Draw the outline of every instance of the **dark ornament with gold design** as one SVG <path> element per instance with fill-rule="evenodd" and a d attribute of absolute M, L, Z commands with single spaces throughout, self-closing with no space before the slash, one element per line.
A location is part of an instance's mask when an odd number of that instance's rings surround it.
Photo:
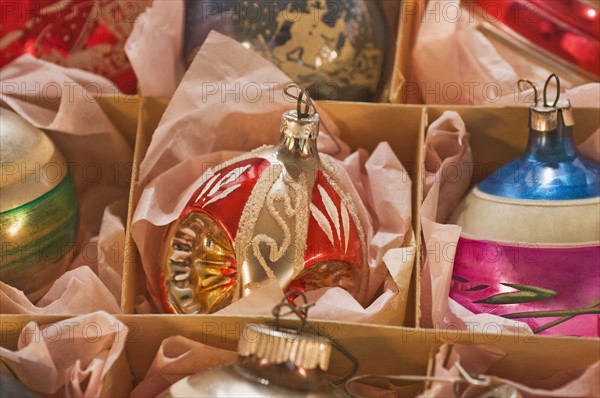
<path fill-rule="evenodd" d="M 187 0 L 186 7 L 184 49 L 184 58 L 189 65 L 210 31 L 214 30 L 232 37 L 248 48 L 252 49 L 283 70 L 291 79 L 309 89 L 311 96 L 316 99 L 359 101 L 372 101 L 381 79 L 385 47 L 385 25 L 376 0 L 291 0 L 269 1 L 262 0 L 248 1 L 214 0 L 205 1 Z"/>

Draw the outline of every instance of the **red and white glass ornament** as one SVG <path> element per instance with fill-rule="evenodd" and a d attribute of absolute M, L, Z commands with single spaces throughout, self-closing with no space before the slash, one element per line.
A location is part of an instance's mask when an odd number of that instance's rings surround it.
<path fill-rule="evenodd" d="M 342 287 L 360 302 L 364 299 L 369 273 L 364 226 L 353 198 L 338 179 L 335 173 L 320 160 L 316 145 L 320 119 L 309 99 L 306 108 L 301 110 L 302 93 L 298 97 L 298 110 L 286 112 L 282 118 L 280 143 L 274 146 L 265 146 L 221 164 L 203 175 L 201 184 L 180 215 L 169 227 L 164 244 L 160 282 L 163 304 L 168 311 L 179 313 L 212 313 L 249 294 L 254 290 L 275 281 L 286 290 L 308 291 L 324 287 Z"/>
<path fill-rule="evenodd" d="M 132 94 L 137 91 L 137 80 L 124 50 L 125 43 L 139 14 L 151 4 L 151 0 L 70 0 L 27 0 L 9 1 L 1 0 L 0 5 L 1 15 L 0 22 L 0 68 L 24 54 L 31 54 L 38 58 L 64 66 L 78 68 L 101 75 L 113 81 L 123 93 Z"/>

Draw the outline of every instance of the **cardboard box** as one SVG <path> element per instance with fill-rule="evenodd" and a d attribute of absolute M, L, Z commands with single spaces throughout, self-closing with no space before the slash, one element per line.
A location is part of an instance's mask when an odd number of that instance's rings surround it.
<path fill-rule="evenodd" d="M 495 364 L 490 373 L 516 381 L 547 378 L 560 371 L 582 369 L 600 360 L 600 340 L 579 338 L 485 334 L 453 330 L 428 330 L 416 328 L 314 321 L 319 330 L 336 340 L 350 351 L 360 363 L 359 373 L 426 375 L 436 351 L 442 343 L 480 344 L 500 348 L 507 355 Z M 371 151 L 380 140 L 388 140 L 413 178 L 413 222 L 420 248 L 420 222 L 419 205 L 422 201 L 422 184 L 423 144 L 427 120 L 434 120 L 446 110 L 455 110 L 462 115 L 471 134 L 471 142 L 476 163 L 494 162 L 503 163 L 518 155 L 525 147 L 527 139 L 527 108 L 514 108 L 415 106 L 384 104 L 322 103 L 323 108 L 330 114 L 340 128 L 344 139 L 353 147 L 363 147 Z M 269 321 L 261 318 L 207 315 L 203 316 L 181 315 L 117 315 L 131 328 L 125 348 L 135 383 L 142 380 L 162 340 L 168 336 L 182 335 L 213 346 L 234 349 L 245 324 Z M 100 99 L 101 106 L 118 126 L 129 133 L 128 139 L 136 143 L 134 164 L 138 165 L 145 154 L 154 128 L 158 123 L 167 104 L 166 100 L 147 98 L 123 101 L 119 98 L 108 97 Z M 133 313 L 135 298 L 143 285 L 144 278 L 136 249 L 127 231 L 129 239 L 124 252 L 125 263 L 123 281 L 122 309 L 126 313 Z M 68 318 L 60 315 L 46 316 L 8 315 L 0 315 L 1 345 L 10 349 L 16 349 L 19 332 L 30 320 L 45 324 Z M 585 140 L 600 124 L 600 116 L 595 109 L 574 110 L 576 120 L 575 135 L 577 143 Z M 412 283 L 412 302 L 406 317 L 406 325 L 418 325 L 419 268 L 421 263 L 418 257 Z M 341 375 L 349 369 L 348 364 L 340 355 L 334 354 L 331 371 Z M 401 389 L 403 394 L 414 395 L 420 391 L 421 385 L 413 385 Z M 136 134 L 131 134 L 137 113 L 139 117 Z M 135 166 L 131 192 L 136 184 L 137 168 Z M 131 197 L 129 224 L 135 198 Z M 484 176 L 476 174 L 474 182 Z M 116 376 L 107 382 L 116 382 Z"/>
<path fill-rule="evenodd" d="M 482 334 L 469 331 L 419 329 L 419 309 L 421 256 L 417 256 L 412 277 L 409 303 L 404 318 L 404 327 L 317 321 L 313 322 L 320 331 L 335 339 L 350 351 L 360 363 L 359 373 L 425 375 L 437 350 L 443 343 L 478 344 L 499 348 L 507 354 L 491 368 L 489 373 L 516 381 L 547 378 L 560 371 L 582 369 L 600 360 L 600 340 L 583 338 Z M 423 199 L 423 176 L 424 138 L 428 122 L 437 119 L 445 110 L 455 110 L 461 114 L 470 133 L 475 165 L 492 163 L 503 164 L 520 154 L 527 144 L 527 108 L 459 107 L 325 102 L 321 104 L 339 126 L 344 140 L 354 148 L 362 147 L 372 151 L 379 141 L 388 141 L 409 172 L 413 182 L 413 222 L 416 251 L 421 249 L 420 205 Z M 136 297 L 144 290 L 145 278 L 136 247 L 129 230 L 136 199 L 133 194 L 137 181 L 138 167 L 144 157 L 154 131 L 168 103 L 165 99 L 114 96 L 98 97 L 101 107 L 130 143 L 135 146 L 129 208 L 127 223 L 121 308 L 124 314 L 116 317 L 130 327 L 126 348 L 127 358 L 136 384 L 142 380 L 162 340 L 168 336 L 180 335 L 221 348 L 234 349 L 245 324 L 270 321 L 262 318 L 207 315 L 203 316 L 181 315 L 134 315 Z M 412 81 L 410 56 L 427 0 L 403 0 L 401 4 L 394 67 L 391 83 L 390 102 L 398 103 L 408 102 L 407 82 Z M 0 346 L 15 350 L 20 330 L 30 321 L 46 324 L 69 318 L 64 315 L 29 316 L 0 314 Z M 600 113 L 591 109 L 575 109 L 577 125 L 574 130 L 576 143 L 584 142 L 600 124 Z M 331 369 L 334 374 L 344 374 L 348 369 L 348 363 L 338 354 L 334 354 Z M 474 167 L 474 184 L 486 176 L 486 169 Z M 415 385 L 402 390 L 403 395 L 416 395 L 423 386 Z M 108 378 L 107 383 L 117 383 L 125 379 L 116 374 Z M 123 367 L 117 371 L 127 373 Z"/>
<path fill-rule="evenodd" d="M 547 378 L 562 370 L 584 369 L 600 359 L 600 340 L 579 338 L 485 334 L 452 330 L 427 330 L 415 328 L 318 321 L 313 321 L 319 329 L 345 346 L 362 363 L 358 373 L 401 374 L 425 374 L 439 346 L 444 343 L 478 344 L 496 347 L 508 354 L 492 367 L 491 374 L 517 381 Z M 470 133 L 475 162 L 483 165 L 490 162 L 502 164 L 519 155 L 526 148 L 528 129 L 528 112 L 526 108 L 497 107 L 457 107 L 325 102 L 320 105 L 327 111 L 339 127 L 344 140 L 354 148 L 362 147 L 371 151 L 382 139 L 389 142 L 409 172 L 413 181 L 413 223 L 417 237 L 417 247 L 421 248 L 420 208 L 423 198 L 423 176 L 424 138 L 428 122 L 437 119 L 446 110 L 458 111 L 464 119 Z M 128 342 L 127 350 L 133 357 L 130 361 L 135 380 L 139 381 L 147 369 L 161 341 L 166 337 L 179 334 L 217 347 L 234 349 L 245 323 L 262 322 L 266 319 L 243 317 L 168 315 L 129 315 L 118 317 L 133 327 L 135 333 Z M 136 153 L 138 161 L 143 157 L 153 130 L 158 123 L 167 101 L 162 99 L 144 98 L 140 109 Z M 575 137 L 578 144 L 588 138 L 600 125 L 600 115 L 593 109 L 579 109 L 574 111 L 576 120 Z M 418 325 L 419 317 L 418 305 L 421 259 L 418 255 L 411 285 L 411 299 L 404 326 Z M 130 261 L 129 278 L 139 283 L 142 271 L 135 250 L 136 246 L 132 243 L 126 246 L 134 251 L 124 256 Z M 341 356 L 335 354 L 331 369 L 333 373 L 344 374 L 348 365 Z M 125 309 L 133 308 L 140 284 L 134 289 L 127 289 L 124 297 Z M 416 394 L 422 386 L 416 385 L 402 391 L 408 395 Z M 473 184 L 485 176 L 481 170 L 476 168 Z"/>

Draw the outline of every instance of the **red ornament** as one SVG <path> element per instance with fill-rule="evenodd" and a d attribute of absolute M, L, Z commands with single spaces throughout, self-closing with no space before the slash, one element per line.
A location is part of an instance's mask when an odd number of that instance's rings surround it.
<path fill-rule="evenodd" d="M 124 45 L 138 16 L 151 2 L 147 0 L 94 0 L 0 0 L 1 19 L 0 24 L 0 68 L 27 52 L 39 58 L 64 66 L 78 68 L 101 75 L 113 81 L 123 93 L 134 94 L 137 90 L 136 77 L 124 51 Z"/>
<path fill-rule="evenodd" d="M 363 301 L 367 286 L 369 269 L 364 228 L 358 215 L 356 205 L 346 187 L 342 186 L 334 172 L 320 161 L 316 147 L 319 119 L 318 114 L 302 114 L 292 111 L 286 113 L 282 119 L 281 140 L 279 146 L 266 146 L 231 160 L 206 173 L 200 186 L 192 196 L 179 218 L 169 226 L 163 253 L 163 271 L 160 277 L 163 304 L 168 311 L 182 313 L 208 313 L 215 312 L 263 285 L 276 281 L 286 290 L 308 291 L 324 287 L 342 287 L 359 301 Z"/>
<path fill-rule="evenodd" d="M 523 44 L 535 54 L 545 56 L 556 57 L 585 74 L 592 81 L 597 80 L 600 76 L 600 9 L 599 1 L 577 0 L 501 0 L 475 0 L 483 14 L 483 18 L 488 22 L 500 21 L 509 31 L 501 30 L 501 34 L 511 41 Z"/>

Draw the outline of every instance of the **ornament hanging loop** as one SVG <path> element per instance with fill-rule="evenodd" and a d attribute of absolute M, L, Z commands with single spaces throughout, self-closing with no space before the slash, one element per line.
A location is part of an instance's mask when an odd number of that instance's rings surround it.
<path fill-rule="evenodd" d="M 351 367 L 347 374 L 332 382 L 333 384 L 340 385 L 348 382 L 355 375 L 358 370 L 359 366 L 358 360 L 347 350 L 340 344 L 331 338 L 325 335 L 319 331 L 318 327 L 313 326 L 307 319 L 308 317 L 307 313 L 309 309 L 315 305 L 315 303 L 309 303 L 304 293 L 296 290 L 286 292 L 280 303 L 273 308 L 272 313 L 275 319 L 275 326 L 277 330 L 281 330 L 282 326 L 281 322 L 283 317 L 293 314 L 300 320 L 297 330 L 299 334 L 306 330 L 311 332 L 318 336 L 326 338 L 334 349 L 343 356 L 350 363 Z M 294 301 L 298 297 L 302 298 L 304 304 L 296 305 Z M 290 312 L 282 312 L 287 308 Z"/>
<path fill-rule="evenodd" d="M 304 91 L 300 91 L 298 98 L 297 105 L 297 110 L 298 118 L 300 119 L 307 118 L 310 114 L 309 115 L 310 106 L 308 101 L 303 101 Z M 304 112 L 301 112 L 301 108 L 303 102 L 305 103 L 305 107 Z M 309 99 L 310 100 L 311 99 L 307 97 L 307 99 Z"/>
<path fill-rule="evenodd" d="M 519 79 L 517 83 L 517 87 L 519 91 L 519 93 L 525 90 L 523 87 L 523 84 L 529 85 L 533 90 L 534 92 L 534 104 L 537 104 L 539 95 L 536 85 L 531 81 L 527 79 L 523 78 Z"/>
<path fill-rule="evenodd" d="M 353 377 L 346 381 L 345 386 L 346 392 L 353 398 L 364 398 L 352 392 L 350 385 L 361 380 L 371 378 L 386 379 L 392 381 L 425 382 L 431 382 L 450 383 L 454 385 L 456 397 L 459 397 L 458 388 L 459 384 L 469 384 L 470 386 L 491 387 L 492 381 L 488 375 L 473 375 L 468 373 L 459 363 L 455 363 L 454 366 L 459 371 L 459 376 L 433 376 L 411 375 L 381 375 L 367 374 Z"/>
<path fill-rule="evenodd" d="M 281 320 L 285 317 L 294 314 L 300 321 L 297 329 L 297 333 L 301 333 L 307 325 L 307 313 L 309 309 L 315 305 L 315 303 L 309 303 L 304 293 L 300 291 L 292 291 L 290 292 L 286 292 L 285 296 L 280 303 L 273 308 L 272 313 L 275 319 L 275 325 L 277 329 L 281 329 Z M 295 297 L 301 297 L 304 303 L 300 305 L 295 305 L 293 301 Z M 285 312 L 283 311 L 287 308 L 289 311 Z"/>
<path fill-rule="evenodd" d="M 297 84 L 293 83 L 289 83 L 285 85 L 283 92 L 286 96 L 297 101 L 297 111 L 298 119 L 302 119 L 307 118 L 312 114 L 316 113 L 316 107 L 307 90 Z M 294 89 L 298 90 L 298 94 L 294 94 L 289 90 Z M 304 111 L 302 113 L 302 104 L 305 104 Z"/>
<path fill-rule="evenodd" d="M 316 105 L 306 89 L 295 83 L 288 83 L 284 86 L 283 91 L 284 95 L 297 101 L 297 114 L 299 120 L 307 118 L 312 114 L 317 113 Z M 336 147 L 336 151 L 330 155 L 335 156 L 342 152 L 342 148 L 336 136 L 334 136 L 328 128 L 323 120 L 321 120 L 321 124 L 326 134 L 329 135 Z M 298 94 L 293 93 L 291 89 L 297 89 Z M 302 104 L 306 105 L 302 113 Z"/>
<path fill-rule="evenodd" d="M 560 80 L 558 76 L 554 73 L 552 73 L 548 78 L 545 83 L 543 93 L 544 106 L 547 107 L 554 107 L 557 105 L 560 95 Z M 549 85 L 550 81 L 554 78 L 556 82 L 556 96 L 554 101 L 552 105 L 547 104 L 547 92 Z"/>

